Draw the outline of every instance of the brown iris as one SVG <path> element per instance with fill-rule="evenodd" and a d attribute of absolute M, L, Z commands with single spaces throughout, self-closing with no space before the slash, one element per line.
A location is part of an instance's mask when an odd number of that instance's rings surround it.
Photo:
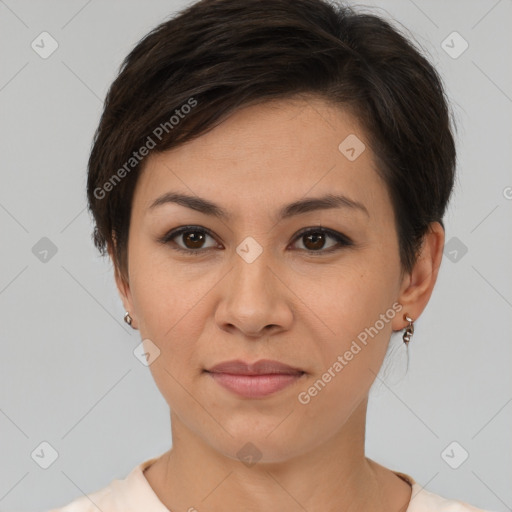
<path fill-rule="evenodd" d="M 312 233 L 303 236 L 304 242 L 305 247 L 309 249 L 314 250 L 322 249 L 324 245 L 325 241 L 325 233 Z M 306 241 L 311 241 L 312 243 L 310 244 Z"/>
<path fill-rule="evenodd" d="M 183 235 L 184 242 L 187 248 L 194 249 L 201 248 L 202 243 L 204 242 L 205 234 L 195 231 L 189 231 Z M 190 242 L 190 245 L 187 243 Z"/>

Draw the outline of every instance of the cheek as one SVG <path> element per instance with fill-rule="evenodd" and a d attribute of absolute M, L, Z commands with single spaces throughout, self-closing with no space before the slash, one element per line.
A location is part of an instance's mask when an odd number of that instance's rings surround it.
<path fill-rule="evenodd" d="M 175 279 L 171 279 L 167 276 L 160 275 L 159 279 L 136 281 L 134 288 L 134 301 L 139 321 L 139 329 L 141 337 L 150 339 L 160 350 L 166 365 L 190 365 L 193 352 L 195 348 L 195 340 L 200 338 L 204 321 L 200 316 L 204 314 L 201 299 L 206 293 L 199 284 L 186 292 L 186 283 L 181 284 Z"/>
<path fill-rule="evenodd" d="M 208 283 L 203 280 L 195 280 L 188 276 L 186 266 L 174 263 L 166 253 L 165 249 L 157 248 L 134 241 L 130 261 L 131 272 L 130 277 L 130 284 L 134 305 L 139 321 L 141 335 L 155 340 L 156 344 L 163 344 L 166 339 L 174 336 L 183 323 L 189 322 L 187 316 L 206 293 Z"/>
<path fill-rule="evenodd" d="M 358 405 L 364 400 L 380 369 L 385 356 L 392 329 L 392 321 L 397 313 L 389 299 L 386 287 L 380 290 L 370 286 L 360 286 L 365 281 L 357 281 L 341 280 L 337 283 L 344 286 L 336 288 L 336 296 L 323 295 L 324 319 L 334 333 L 323 339 L 318 338 L 311 346 L 310 354 L 311 360 L 321 361 L 318 373 L 312 375 L 300 390 L 297 401 L 303 409 L 303 413 L 312 420 L 316 417 L 326 417 L 325 428 L 337 428 L 344 423 Z"/>
<path fill-rule="evenodd" d="M 192 286 L 188 279 L 179 273 L 170 269 L 167 262 L 156 262 L 154 258 L 150 263 L 139 255 L 132 258 L 134 271 L 131 277 L 131 291 L 141 339 L 149 339 L 156 347 L 155 351 L 158 355 L 149 367 L 158 388 L 168 403 L 175 403 L 183 391 L 178 383 L 186 384 L 197 366 L 197 353 L 196 340 L 200 338 L 201 322 L 198 317 L 201 313 L 201 297 L 206 293 L 199 283 Z"/>
<path fill-rule="evenodd" d="M 199 316 L 204 315 L 201 305 L 202 286 L 192 287 L 184 280 L 166 270 L 154 266 L 149 270 L 139 274 L 133 285 L 133 294 L 135 306 L 139 320 L 139 330 L 142 339 L 149 339 L 158 348 L 158 356 L 149 367 L 156 385 L 166 401 L 178 410 L 190 407 L 190 396 L 185 392 L 183 387 L 188 388 L 190 379 L 199 371 L 197 341 L 201 335 L 203 322 Z"/>
<path fill-rule="evenodd" d="M 320 386 L 327 382 L 330 392 L 323 393 L 323 400 L 342 400 L 350 404 L 351 397 L 355 398 L 366 392 L 379 370 L 386 352 L 392 329 L 392 321 L 400 307 L 395 301 L 395 289 L 397 285 L 398 267 L 396 262 L 388 266 L 386 259 L 377 251 L 367 251 L 345 265 L 334 268 L 320 279 L 305 278 L 301 285 L 295 289 L 297 294 L 306 297 L 311 325 L 318 325 L 311 328 L 313 339 L 310 345 L 313 359 L 322 362 Z"/>
<path fill-rule="evenodd" d="M 337 339 L 356 337 L 361 330 L 372 325 L 391 307 L 396 296 L 398 277 L 397 263 L 384 257 L 376 250 L 366 250 L 355 253 L 338 264 L 329 267 L 317 268 L 311 266 L 306 271 L 289 276 L 293 280 L 293 288 L 299 297 L 303 298 L 306 305 L 323 323 L 326 328 L 325 332 Z"/>

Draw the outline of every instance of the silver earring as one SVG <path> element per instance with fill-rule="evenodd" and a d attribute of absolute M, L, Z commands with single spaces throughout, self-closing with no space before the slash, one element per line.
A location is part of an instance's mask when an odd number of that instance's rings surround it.
<path fill-rule="evenodd" d="M 405 331 L 403 335 L 403 340 L 406 345 L 407 346 L 414 332 L 414 327 L 413 320 L 409 317 L 407 313 L 403 315 L 403 317 L 405 321 L 409 322 L 409 324 L 405 329 Z"/>
<path fill-rule="evenodd" d="M 127 310 L 124 316 L 124 320 L 128 325 L 132 326 L 132 319 L 128 311 Z"/>

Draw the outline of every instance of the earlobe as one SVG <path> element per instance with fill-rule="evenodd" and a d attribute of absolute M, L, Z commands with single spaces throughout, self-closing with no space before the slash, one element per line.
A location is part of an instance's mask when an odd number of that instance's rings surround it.
<path fill-rule="evenodd" d="M 131 297 L 131 293 L 129 283 L 121 276 L 120 272 L 116 268 L 115 276 L 116 284 L 123 303 L 124 309 L 125 307 L 124 321 L 134 329 L 137 329 L 137 322 L 135 317 L 134 310 Z"/>
<path fill-rule="evenodd" d="M 422 246 L 416 262 L 412 270 L 404 279 L 402 288 L 399 296 L 397 300 L 403 306 L 403 310 L 408 314 L 410 318 L 417 320 L 425 308 L 430 298 L 437 279 L 438 273 L 442 258 L 445 234 L 443 228 L 439 222 L 432 222 L 424 237 Z M 400 330 L 407 326 L 407 322 L 402 317 L 397 316 L 393 325 L 393 330 Z"/>
<path fill-rule="evenodd" d="M 132 328 L 137 329 L 136 324 L 133 307 L 129 282 L 123 275 L 117 263 L 113 253 L 112 246 L 108 243 L 108 252 L 112 262 L 116 286 L 125 310 L 124 321 L 129 324 Z"/>

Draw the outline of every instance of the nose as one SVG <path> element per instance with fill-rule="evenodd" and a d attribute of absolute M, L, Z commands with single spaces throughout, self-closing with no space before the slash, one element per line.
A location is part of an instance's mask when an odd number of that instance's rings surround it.
<path fill-rule="evenodd" d="M 272 263 L 264 252 L 250 264 L 237 254 L 234 255 L 233 262 L 234 267 L 226 276 L 221 292 L 222 296 L 216 311 L 215 318 L 219 328 L 232 333 L 238 330 L 248 337 L 259 338 L 289 329 L 293 321 L 293 313 L 291 301 L 293 294 L 284 283 L 277 266 Z"/>

